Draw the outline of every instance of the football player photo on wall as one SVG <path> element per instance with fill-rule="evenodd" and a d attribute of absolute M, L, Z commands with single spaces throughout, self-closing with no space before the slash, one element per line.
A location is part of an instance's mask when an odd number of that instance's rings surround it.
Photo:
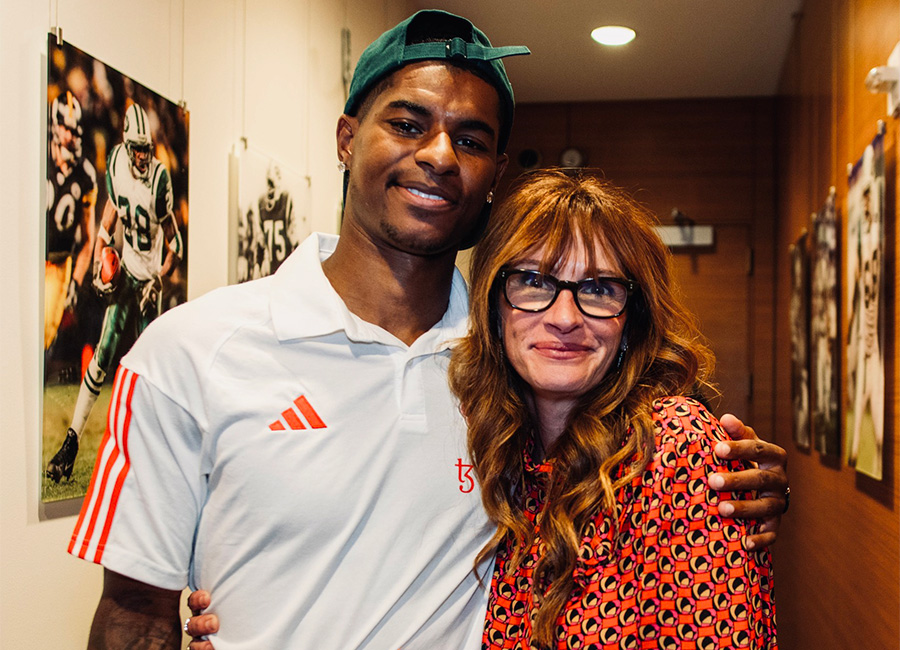
<path fill-rule="evenodd" d="M 46 175 L 45 242 L 41 495 L 42 503 L 77 499 L 85 495 L 105 426 L 113 376 L 120 360 L 140 333 L 163 311 L 184 301 L 187 295 L 188 149 L 189 112 L 113 68 L 52 35 L 48 38 Z"/>
<path fill-rule="evenodd" d="M 231 156 L 232 173 L 237 175 L 232 180 L 232 248 L 230 278 L 231 283 L 239 283 L 267 276 L 275 272 L 280 265 L 310 232 L 309 214 L 310 194 L 308 177 L 267 155 L 252 148 L 239 146 Z"/>
<path fill-rule="evenodd" d="M 882 130 L 867 147 L 862 156 L 848 171 L 846 266 L 845 271 L 846 311 L 848 327 L 845 372 L 846 431 L 845 456 L 848 465 L 877 480 L 883 479 L 883 450 L 885 419 L 885 380 L 883 352 L 885 348 L 885 317 L 884 260 L 885 244 L 884 227 L 885 179 L 884 136 Z"/>

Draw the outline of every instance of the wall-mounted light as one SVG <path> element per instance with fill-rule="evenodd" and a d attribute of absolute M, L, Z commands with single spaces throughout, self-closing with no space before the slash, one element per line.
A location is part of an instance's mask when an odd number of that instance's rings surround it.
<path fill-rule="evenodd" d="M 888 59 L 887 65 L 872 68 L 866 77 L 865 84 L 870 93 L 887 93 L 888 114 L 897 117 L 900 113 L 900 42 L 894 48 Z"/>
<path fill-rule="evenodd" d="M 615 26 L 609 25 L 596 28 L 591 33 L 591 37 L 598 43 L 609 46 L 620 46 L 631 42 L 635 38 L 636 34 L 634 30 L 630 28 L 622 26 Z"/>
<path fill-rule="evenodd" d="M 676 207 L 671 210 L 671 217 L 675 221 L 675 225 L 656 225 L 655 229 L 658 235 L 665 245 L 672 249 L 689 249 L 712 248 L 715 244 L 714 226 L 710 225 L 698 225 L 689 217 Z"/>

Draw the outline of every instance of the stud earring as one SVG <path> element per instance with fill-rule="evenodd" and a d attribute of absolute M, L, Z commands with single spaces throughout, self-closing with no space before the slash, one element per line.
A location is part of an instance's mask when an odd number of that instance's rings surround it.
<path fill-rule="evenodd" d="M 338 170 L 342 173 L 346 172 L 348 168 L 347 167 L 346 163 L 342 160 L 340 160 L 337 166 Z"/>
<path fill-rule="evenodd" d="M 486 203 L 491 204 L 493 201 L 494 195 L 493 191 L 489 191 L 486 198 Z"/>
<path fill-rule="evenodd" d="M 620 348 L 616 363 L 616 370 L 620 370 L 623 364 L 626 353 L 628 349 L 627 341 L 623 338 Z"/>

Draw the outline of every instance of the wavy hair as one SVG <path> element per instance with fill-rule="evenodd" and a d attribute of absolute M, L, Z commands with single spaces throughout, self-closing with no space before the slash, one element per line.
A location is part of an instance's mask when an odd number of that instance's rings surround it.
<path fill-rule="evenodd" d="M 522 177 L 492 218 L 472 260 L 471 317 L 468 333 L 454 349 L 449 370 L 450 384 L 468 421 L 468 449 L 480 484 L 485 511 L 498 528 L 490 542 L 480 552 L 477 563 L 490 556 L 502 542 L 511 543 L 510 571 L 514 571 L 534 543 L 534 530 L 523 510 L 524 452 L 531 436 L 538 436 L 536 416 L 529 406 L 529 388 L 507 361 L 500 335 L 498 272 L 543 247 L 541 271 L 549 272 L 583 247 L 591 274 L 598 272 L 594 252 L 600 246 L 639 287 L 627 305 L 623 335 L 629 346 L 619 369 L 611 369 L 599 384 L 580 398 L 561 436 L 546 453 L 553 467 L 545 487 L 546 501 L 538 520 L 543 548 L 533 573 L 534 600 L 538 608 L 533 622 L 534 642 L 541 647 L 554 643 L 557 618 L 570 598 L 581 539 L 597 514 L 604 511 L 618 530 L 615 492 L 641 474 L 654 453 L 655 441 L 651 406 L 658 397 L 714 390 L 709 380 L 715 362 L 693 319 L 683 305 L 671 278 L 669 252 L 654 230 L 655 217 L 619 189 L 587 173 L 545 169 Z"/>

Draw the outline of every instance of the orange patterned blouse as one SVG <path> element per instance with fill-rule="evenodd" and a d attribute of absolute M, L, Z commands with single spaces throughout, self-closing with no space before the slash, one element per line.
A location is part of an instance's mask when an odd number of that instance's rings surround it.
<path fill-rule="evenodd" d="M 644 473 L 617 494 L 620 532 L 617 539 L 607 516 L 599 514 L 584 535 L 574 576 L 575 588 L 557 624 L 558 649 L 676 649 L 749 648 L 770 650 L 777 648 L 772 572 L 769 551 L 747 552 L 741 545 L 749 525 L 744 521 L 720 517 L 716 508 L 720 495 L 707 487 L 707 476 L 714 472 L 741 469 L 740 463 L 720 460 L 712 451 L 717 441 L 729 439 L 716 419 L 696 400 L 672 396 L 655 402 L 653 418 L 656 425 L 656 454 Z M 482 648 L 532 650 L 532 569 L 539 556 L 540 528 L 536 523 L 536 538 L 530 553 L 511 576 L 504 573 L 511 546 L 501 546 L 496 561 Z M 533 523 L 544 505 L 540 482 L 552 468 L 551 464 L 536 465 L 526 456 L 526 514 Z"/>

